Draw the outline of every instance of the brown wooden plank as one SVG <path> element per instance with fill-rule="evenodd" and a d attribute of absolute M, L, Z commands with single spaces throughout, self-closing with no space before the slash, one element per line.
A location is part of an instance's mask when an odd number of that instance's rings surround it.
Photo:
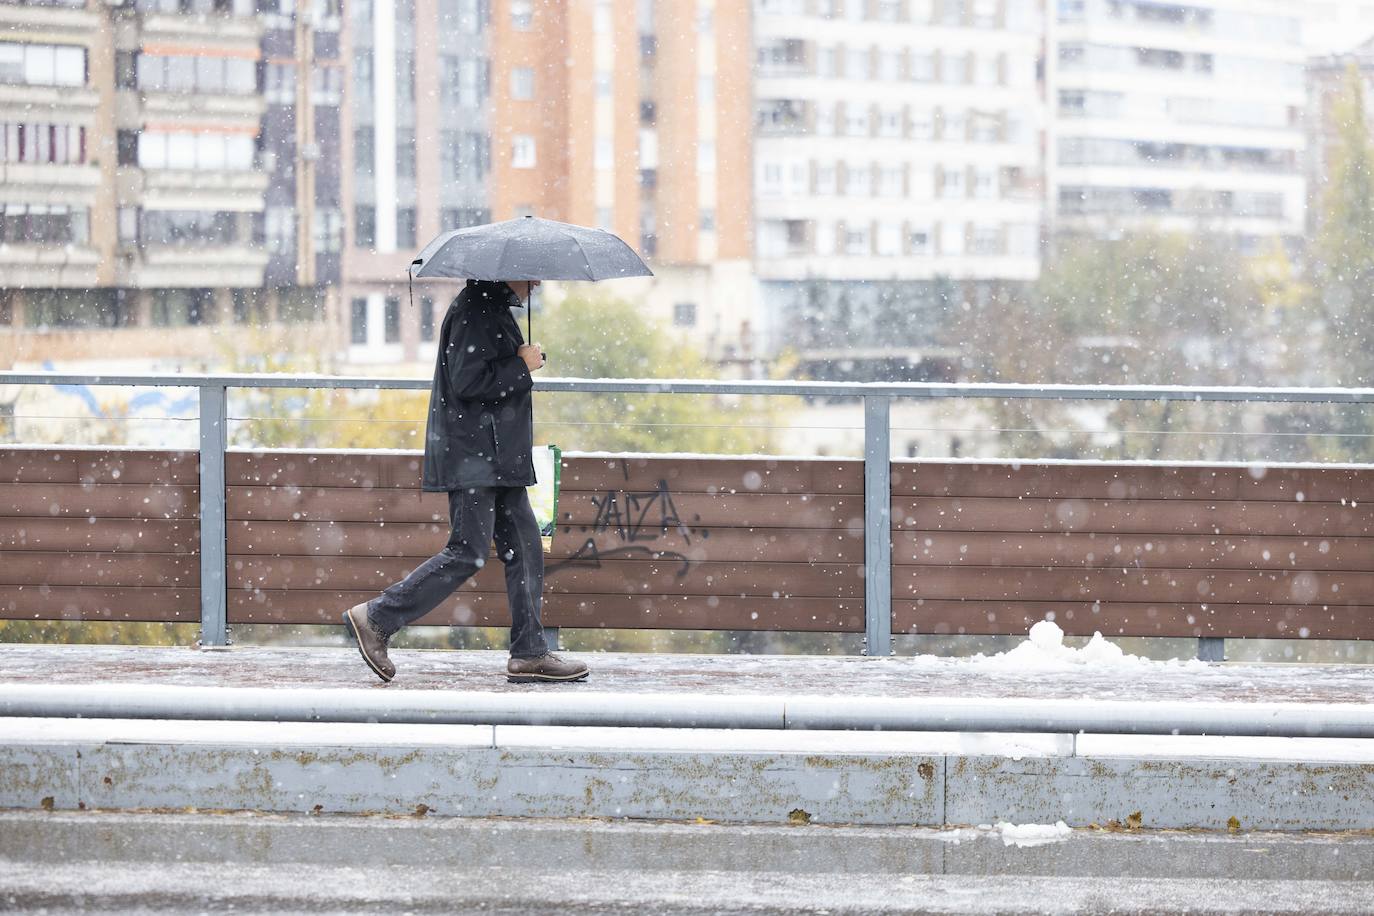
<path fill-rule="evenodd" d="M 1138 569 L 989 568 L 907 567 L 893 569 L 893 597 L 904 599 L 938 599 L 1186 603 L 1281 604 L 1374 605 L 1374 573 L 1349 572 Z"/>
<path fill-rule="evenodd" d="M 142 449 L 69 449 L 49 447 L 8 446 L 0 449 L 0 483 L 101 483 L 195 485 L 198 481 L 198 454 L 193 451 Z"/>
<path fill-rule="evenodd" d="M 131 552 L 197 554 L 199 549 L 199 526 L 195 520 L 131 519 L 10 518 L 0 524 L 0 550 L 29 550 L 83 552 Z"/>
<path fill-rule="evenodd" d="M 596 565 L 552 564 L 546 569 L 545 593 L 638 594 L 720 596 L 861 598 L 863 593 L 862 564 L 791 564 L 683 561 L 674 558 L 658 560 L 640 559 L 607 559 Z M 417 563 L 409 558 L 349 558 L 233 556 L 229 557 L 228 588 L 379 590 L 407 576 Z M 497 562 L 488 564 L 462 587 L 467 590 L 505 593 L 504 567 Z"/>
<path fill-rule="evenodd" d="M 198 588 L 200 577 L 199 557 L 192 555 L 141 553 L 62 553 L 26 551 L 22 552 L 0 552 L 0 585 L 122 586 Z"/>
<path fill-rule="evenodd" d="M 103 518 L 142 519 L 197 518 L 199 510 L 199 487 L 183 486 L 47 484 L 0 484 L 0 517 Z"/>
<path fill-rule="evenodd" d="M 894 460 L 891 480 L 894 496 L 944 496 L 1030 498 L 1242 500 L 1328 502 L 1374 501 L 1374 468 L 1291 466 L 1155 465 L 1130 463 L 944 462 Z"/>
<path fill-rule="evenodd" d="M 229 523 L 227 539 L 230 554 L 377 557 L 409 557 L 417 562 L 441 550 L 449 535 L 448 525 L 417 523 L 320 522 L 242 521 Z M 652 551 L 673 551 L 694 560 L 731 559 L 742 561 L 862 563 L 863 557 L 863 536 L 833 529 L 744 529 L 720 528 L 687 542 L 677 531 L 651 542 L 633 542 Z M 609 532 L 596 533 L 560 526 L 546 559 L 547 563 L 586 551 L 586 541 L 593 540 L 598 554 L 632 545 Z"/>
<path fill-rule="evenodd" d="M 1254 501 L 1130 500 L 961 498 L 893 498 L 894 527 L 901 530 L 988 531 L 1009 532 L 1069 532 L 1252 535 L 1364 537 L 1374 535 L 1374 505 L 1344 506 L 1331 503 L 1262 502 Z"/>
<path fill-rule="evenodd" d="M 0 585 L 0 618 L 19 620 L 120 620 L 200 623 L 199 591 L 195 589 L 75 586 L 22 586 Z"/>
<path fill-rule="evenodd" d="M 862 461 L 826 458 L 824 459 L 703 457 L 699 458 L 627 456 L 600 457 L 565 455 L 560 482 L 564 492 L 600 492 L 608 490 L 631 492 L 651 492 L 663 486 L 673 493 L 729 493 L 863 495 L 864 482 Z"/>
<path fill-rule="evenodd" d="M 893 628 L 895 633 L 994 635 L 1023 635 L 1031 625 L 1050 616 L 1067 634 L 1087 636 L 1098 630 L 1108 637 L 1133 636 L 1313 639 L 1374 639 L 1374 605 L 1344 606 L 1113 602 L 1069 602 L 925 600 L 921 602 L 905 600 L 893 602 Z"/>
<path fill-rule="evenodd" d="M 422 464 L 422 453 L 418 451 L 375 453 L 345 451 L 327 452 L 284 450 L 244 451 L 230 450 L 226 456 L 226 484 L 233 485 L 289 486 L 419 490 Z"/>
<path fill-rule="evenodd" d="M 800 631 L 813 632 L 860 632 L 863 628 L 863 602 L 822 599 L 761 600 L 756 598 L 721 597 L 714 602 L 673 596 L 577 595 L 547 594 L 542 615 L 545 625 L 595 628 Z M 374 591 L 272 590 L 232 590 L 227 593 L 230 623 L 290 623 L 337 624 L 344 609 L 375 597 Z M 420 620 L 416 625 L 510 626 L 509 612 L 504 595 L 463 591 Z"/>
<path fill-rule="evenodd" d="M 1279 569 L 1368 571 L 1374 568 L 1374 539 L 1317 537 L 1187 535 L 1046 534 L 900 531 L 893 534 L 892 555 L 894 566 L 1010 567 L 1015 566 L 1112 568 L 1116 567 L 1210 569 Z"/>
<path fill-rule="evenodd" d="M 863 466 L 858 460 L 706 457 L 698 458 L 623 456 L 600 457 L 565 455 L 560 480 L 564 492 L 653 491 L 664 485 L 671 493 L 792 493 L 863 494 Z M 419 452 L 387 453 L 270 451 L 231 451 L 227 457 L 226 480 L 231 485 L 301 486 L 309 488 L 418 489 L 421 469 Z"/>
<path fill-rule="evenodd" d="M 756 494 L 742 495 L 686 493 L 668 499 L 660 495 L 645 498 L 605 500 L 593 494 L 566 494 L 560 501 L 560 524 L 624 531 L 624 539 L 632 540 L 680 523 L 694 530 L 722 527 L 845 528 L 862 531 L 862 497 Z M 447 497 L 443 494 L 423 494 L 401 490 L 230 486 L 226 497 L 229 520 L 378 521 L 409 523 L 447 521 Z"/>

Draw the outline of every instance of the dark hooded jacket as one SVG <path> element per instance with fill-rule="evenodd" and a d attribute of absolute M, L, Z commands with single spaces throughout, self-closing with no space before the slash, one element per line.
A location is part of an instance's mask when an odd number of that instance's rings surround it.
<path fill-rule="evenodd" d="M 455 298 L 443 320 L 427 422 L 422 487 L 426 491 L 445 491 L 473 487 L 509 487 L 533 485 L 531 375 L 516 350 L 525 342 L 510 309 L 522 304 L 507 284 L 469 280 L 466 288 Z"/>

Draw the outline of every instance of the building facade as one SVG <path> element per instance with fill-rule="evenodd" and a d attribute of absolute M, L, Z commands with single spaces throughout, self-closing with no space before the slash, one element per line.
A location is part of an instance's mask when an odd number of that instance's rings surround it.
<path fill-rule="evenodd" d="M 7 361 L 20 363 L 168 359 L 202 365 L 232 361 L 235 336 L 218 334 L 217 327 L 324 321 L 330 268 L 292 243 L 303 236 L 291 223 L 311 210 L 300 199 L 328 186 L 329 159 L 295 136 L 310 110 L 309 73 L 327 68 L 338 15 L 323 2 L 312 8 L 262 11 L 247 0 L 143 0 L 122 4 L 77 1 L 55 4 L 0 4 L 0 18 L 7 27 L 0 45 L 0 112 L 3 116 L 0 263 L 0 323 L 12 329 Z M 305 92 L 264 92 L 263 81 L 281 70 Z M 313 36 L 307 47 L 322 49 L 303 60 L 296 56 L 301 33 Z M 110 328 L 119 330 L 121 345 L 111 348 Z"/>
<path fill-rule="evenodd" d="M 425 282 L 408 289 L 406 269 L 415 251 L 443 231 L 530 214 L 611 230 L 650 259 L 657 276 L 650 281 L 610 283 L 605 292 L 641 301 L 652 315 L 715 355 L 736 355 L 751 326 L 747 311 L 752 303 L 749 96 L 748 5 L 687 0 L 359 0 L 351 5 L 344 42 L 352 73 L 347 87 L 344 197 L 351 221 L 343 268 L 347 358 L 354 363 L 416 364 L 429 362 L 444 307 L 458 289 L 453 283 Z"/>
<path fill-rule="evenodd" d="M 754 19 L 756 263 L 772 347 L 902 349 L 930 342 L 939 309 L 981 288 L 1033 280 L 1039 273 L 1042 212 L 1041 157 L 1043 109 L 1037 75 L 1040 40 L 1038 4 L 1030 0 L 969 0 L 965 2 L 874 0 L 757 0 Z"/>
<path fill-rule="evenodd" d="M 1305 220 L 1303 39 L 1300 12 L 1283 0 L 1069 0 L 1057 3 L 1049 24 L 1046 76 L 1054 123 L 1048 150 L 1048 198 L 1054 231 L 1111 234 L 1145 227 L 1168 231 L 1209 231 L 1234 235 L 1243 251 L 1257 251 L 1268 239 L 1301 237 Z"/>

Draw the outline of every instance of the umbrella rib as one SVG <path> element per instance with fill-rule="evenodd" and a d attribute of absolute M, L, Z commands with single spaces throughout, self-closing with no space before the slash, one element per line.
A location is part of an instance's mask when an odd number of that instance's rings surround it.
<path fill-rule="evenodd" d="M 575 235 L 571 235 L 572 238 L 583 256 L 589 278 L 594 281 L 596 280 L 592 266 L 580 239 Z"/>

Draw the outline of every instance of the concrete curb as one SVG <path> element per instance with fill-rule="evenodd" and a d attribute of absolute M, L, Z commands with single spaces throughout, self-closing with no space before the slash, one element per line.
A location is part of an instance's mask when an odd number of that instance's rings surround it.
<path fill-rule="evenodd" d="M 1158 738 L 1022 734 L 801 732 L 507 726 L 0 719 L 0 807 L 71 809 L 190 808 L 312 813 L 363 813 L 522 817 L 581 817 L 772 823 L 945 825 L 1065 822 L 1073 827 L 1126 821 L 1138 811 L 1145 827 L 1226 830 L 1233 820 L 1248 830 L 1374 830 L 1374 742 L 1334 739 Z"/>

